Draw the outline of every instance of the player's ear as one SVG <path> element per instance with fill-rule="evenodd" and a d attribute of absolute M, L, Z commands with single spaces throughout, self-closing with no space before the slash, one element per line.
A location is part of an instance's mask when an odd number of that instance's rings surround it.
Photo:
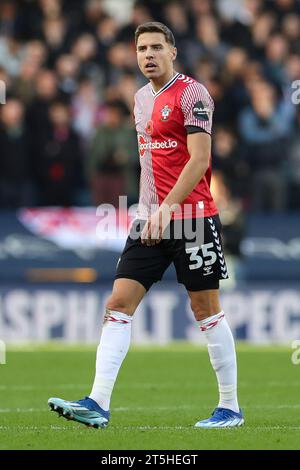
<path fill-rule="evenodd" d="M 175 46 L 172 51 L 172 60 L 175 61 L 177 56 L 177 49 Z"/>

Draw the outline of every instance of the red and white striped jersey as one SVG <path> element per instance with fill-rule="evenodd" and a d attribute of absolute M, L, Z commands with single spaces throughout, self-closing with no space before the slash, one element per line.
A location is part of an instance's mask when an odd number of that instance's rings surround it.
<path fill-rule="evenodd" d="M 187 132 L 203 131 L 211 134 L 212 118 L 214 107 L 213 101 L 205 87 L 193 79 L 177 72 L 176 75 L 156 93 L 149 82 L 135 94 L 134 116 L 138 140 L 141 170 L 139 208 L 137 214 L 139 218 L 146 219 L 153 207 L 160 205 L 176 183 L 180 174 L 190 157 L 187 147 Z M 217 210 L 210 191 L 211 167 L 211 162 L 210 167 L 194 189 L 181 205 L 182 209 L 181 214 L 175 214 L 175 218 L 182 218 L 197 217 L 200 213 L 206 217 L 217 214 Z"/>

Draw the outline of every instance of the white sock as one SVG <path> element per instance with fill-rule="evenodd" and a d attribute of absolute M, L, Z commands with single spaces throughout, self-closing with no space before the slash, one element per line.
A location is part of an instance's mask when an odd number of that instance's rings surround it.
<path fill-rule="evenodd" d="M 96 401 L 103 410 L 109 410 L 111 394 L 121 365 L 129 349 L 131 336 L 131 325 L 132 317 L 118 311 L 106 310 L 100 343 L 97 350 L 96 367 L 96 373 L 92 390 L 89 397 Z"/>
<path fill-rule="evenodd" d="M 236 412 L 239 412 L 239 407 L 237 397 L 237 369 L 235 347 L 234 340 L 229 326 L 222 310 L 221 312 L 204 320 L 197 322 L 201 331 L 203 331 L 206 337 L 210 359 L 212 365 L 216 373 L 219 390 L 219 402 L 218 407 L 230 409 Z"/>

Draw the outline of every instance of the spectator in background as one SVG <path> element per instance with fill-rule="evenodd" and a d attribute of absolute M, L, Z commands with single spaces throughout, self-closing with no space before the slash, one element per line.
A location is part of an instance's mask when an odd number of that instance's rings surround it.
<path fill-rule="evenodd" d="M 31 171 L 29 156 L 28 141 L 26 131 L 24 124 L 24 105 L 18 100 L 13 98 L 9 98 L 4 106 L 1 106 L 0 141 L 1 156 L 0 161 L 0 207 L 13 209 L 25 205 L 29 205 L 33 203 L 32 196 L 33 198 L 31 183 Z"/>
<path fill-rule="evenodd" d="M 246 202 L 249 193 L 249 176 L 250 170 L 247 162 L 242 157 L 239 143 L 233 129 L 225 126 L 217 126 L 213 134 L 212 147 L 214 169 L 222 175 L 223 181 L 227 188 L 229 188 L 233 197 L 241 199 L 241 202 Z"/>
<path fill-rule="evenodd" d="M 45 136 L 41 135 L 36 138 L 37 144 L 34 165 L 34 172 L 39 193 L 40 200 L 42 205 L 58 206 L 56 205 L 70 206 L 75 199 L 76 190 L 80 187 L 80 177 L 82 173 L 82 168 L 81 164 L 82 160 L 80 152 L 79 139 L 77 135 L 71 128 L 71 122 L 70 111 L 68 107 L 64 102 L 56 101 L 49 106 L 49 120 L 50 126 Z"/>
<path fill-rule="evenodd" d="M 300 76 L 300 56 L 297 54 L 293 53 L 293 54 L 288 55 L 285 61 L 284 65 L 284 69 L 285 79 L 283 84 L 283 88 L 286 93 L 290 96 L 294 91 L 293 87 L 292 86 L 293 82 L 299 80 Z"/>
<path fill-rule="evenodd" d="M 87 164 L 87 171 L 88 177 L 91 187 L 93 203 L 97 205 L 104 203 L 109 203 L 117 207 L 119 202 L 119 195 L 127 195 L 129 199 L 129 203 L 137 202 L 138 194 L 138 171 L 139 165 L 135 130 L 127 124 L 129 111 L 122 101 L 117 100 L 106 103 L 106 113 L 104 123 L 98 128 L 89 152 Z"/>
<path fill-rule="evenodd" d="M 192 69 L 196 57 L 200 58 L 203 57 L 208 57 L 217 65 L 222 64 L 228 50 L 228 46 L 221 41 L 219 34 L 219 30 L 217 20 L 211 15 L 201 15 L 196 19 L 195 28 L 195 37 L 190 41 L 188 43 L 185 53 L 185 58 L 189 69 Z"/>
<path fill-rule="evenodd" d="M 24 54 L 25 53 L 24 61 L 31 61 L 35 63 L 37 67 L 41 68 L 45 65 L 47 58 L 48 52 L 46 47 L 42 41 L 40 40 L 31 40 L 33 41 L 28 41 L 27 45 L 26 43 Z"/>
<path fill-rule="evenodd" d="M 152 21 L 152 18 L 146 2 L 144 3 L 136 3 L 133 7 L 131 15 L 131 19 L 130 23 L 122 27 L 116 39 L 118 43 L 119 42 L 123 42 L 133 44 L 133 40 L 135 31 L 138 25 L 148 21 Z"/>
<path fill-rule="evenodd" d="M 120 80 L 123 74 L 129 71 L 135 72 L 136 68 L 135 55 L 135 50 L 129 45 L 125 43 L 121 42 L 117 42 L 110 48 L 108 56 L 109 64 L 106 77 L 106 86 L 117 84 Z"/>
<path fill-rule="evenodd" d="M 107 87 L 106 91 L 106 96 L 108 100 L 118 99 L 124 102 L 128 109 L 132 109 L 134 101 L 134 96 L 139 86 L 139 81 L 136 76 L 131 70 L 124 72 L 120 77 L 119 81 L 113 86 Z"/>
<path fill-rule="evenodd" d="M 208 56 L 203 56 L 198 59 L 198 60 L 194 62 L 194 66 L 193 67 L 195 71 L 196 76 L 200 82 L 206 85 L 211 79 L 216 78 L 219 73 L 219 68 L 217 64 Z M 219 77 L 217 81 L 221 84 Z"/>
<path fill-rule="evenodd" d="M 164 7 L 164 18 L 165 24 L 167 24 L 173 32 L 176 38 L 177 52 L 178 50 L 177 60 L 181 63 L 186 63 L 185 60 L 186 54 L 191 43 L 192 36 L 188 19 L 187 11 L 185 5 L 181 2 L 177 1 L 168 2 Z"/>
<path fill-rule="evenodd" d="M 10 36 L 14 34 L 15 30 L 17 15 L 17 10 L 15 1 L 11 0 L 2 0 L 0 4 L 0 37 L 6 36 Z"/>
<path fill-rule="evenodd" d="M 4 68 L 11 77 L 16 77 L 19 73 L 21 63 L 23 59 L 24 53 L 24 47 L 18 38 L 14 36 L 9 36 L 0 38 L 0 66 Z"/>
<path fill-rule="evenodd" d="M 49 107 L 52 101 L 56 98 L 58 93 L 57 86 L 57 81 L 56 74 L 50 70 L 44 69 L 40 69 L 36 78 L 36 95 L 27 110 L 27 122 L 31 140 L 33 144 L 36 134 L 45 135 L 49 127 Z"/>
<path fill-rule="evenodd" d="M 173 33 L 176 38 L 176 42 L 178 46 L 178 49 L 180 49 L 180 44 L 183 44 L 186 39 L 191 38 L 191 33 L 189 29 L 189 25 L 186 8 L 182 2 L 176 1 L 168 2 L 164 7 L 164 16 L 168 23 L 172 28 Z"/>
<path fill-rule="evenodd" d="M 269 39 L 271 35 L 274 31 L 276 26 L 276 19 L 274 13 L 269 13 L 263 12 L 257 17 L 256 21 L 252 23 L 251 27 L 252 41 L 251 53 L 251 57 L 256 60 L 264 61 L 265 57 L 265 49 Z"/>
<path fill-rule="evenodd" d="M 221 71 L 223 75 L 222 79 L 225 95 L 230 104 L 230 120 L 231 122 L 236 120 L 238 115 L 248 102 L 248 95 L 245 84 L 245 73 L 247 69 L 248 61 L 248 55 L 246 51 L 237 47 L 231 48 L 226 56 L 224 66 Z"/>
<path fill-rule="evenodd" d="M 105 12 L 101 0 L 87 0 L 85 5 L 83 18 L 81 18 L 81 26 L 82 32 L 86 32 L 91 34 L 95 34 L 97 26 L 99 22 L 105 16 Z"/>
<path fill-rule="evenodd" d="M 118 25 L 114 18 L 111 17 L 107 15 L 101 19 L 97 24 L 96 31 L 96 36 L 98 48 L 97 56 L 99 64 L 103 67 L 107 67 L 108 63 L 108 57 L 107 59 L 108 52 L 110 48 L 114 43 L 118 33 L 119 29 Z"/>
<path fill-rule="evenodd" d="M 63 17 L 46 18 L 43 22 L 43 40 L 47 46 L 48 52 L 47 67 L 52 68 L 60 55 L 66 53 L 68 49 L 68 39 L 67 20 Z"/>
<path fill-rule="evenodd" d="M 221 21 L 222 31 L 222 37 L 225 42 L 235 47 L 239 47 L 248 51 L 251 49 L 252 43 L 252 38 L 250 29 L 251 25 L 255 23 L 256 19 L 262 10 L 263 6 L 263 0 L 218 0 L 217 4 L 218 8 L 222 15 Z M 231 14 L 227 15 L 226 11 L 229 7 Z"/>
<path fill-rule="evenodd" d="M 72 54 L 79 63 L 79 75 L 87 77 L 94 81 L 95 85 L 102 86 L 103 78 L 103 73 L 100 68 L 97 62 L 97 44 L 96 40 L 93 35 L 88 33 L 84 33 L 78 37 L 72 45 L 71 50 Z"/>
<path fill-rule="evenodd" d="M 15 96 L 22 101 L 25 105 L 29 105 L 32 101 L 35 95 L 35 82 L 38 72 L 38 64 L 31 60 L 24 60 L 21 65 L 20 70 L 18 77 L 14 80 L 13 89 Z"/>
<path fill-rule="evenodd" d="M 57 18 L 62 16 L 62 0 L 38 0 L 38 4 L 41 12 L 44 18 Z"/>
<path fill-rule="evenodd" d="M 72 104 L 73 127 L 77 132 L 81 139 L 82 147 L 86 152 L 98 126 L 103 122 L 104 116 L 104 108 L 100 101 L 99 93 L 98 93 L 94 84 L 91 80 L 85 78 L 80 81 L 77 92 L 73 97 Z"/>
<path fill-rule="evenodd" d="M 288 104 L 278 97 L 275 88 L 267 82 L 260 81 L 251 85 L 250 93 L 251 95 L 251 105 L 241 113 L 239 121 L 239 128 L 243 146 L 243 150 L 245 157 L 249 163 L 252 173 L 252 208 L 255 210 L 282 210 L 286 207 L 287 193 L 285 173 L 284 168 L 286 161 L 286 148 L 293 126 L 294 113 L 292 104 Z"/>
<path fill-rule="evenodd" d="M 224 125 L 229 123 L 233 125 L 236 117 L 235 110 L 231 101 L 229 95 L 226 91 L 225 87 L 220 81 L 216 75 L 208 78 L 204 83 L 208 90 L 214 101 L 215 108 L 214 113 L 214 120 L 216 125 Z"/>
<path fill-rule="evenodd" d="M 299 14 L 291 13 L 293 14 L 289 14 L 282 19 L 282 33 L 290 43 L 292 51 L 295 53 L 299 54 L 300 52 L 300 21 Z"/>
<path fill-rule="evenodd" d="M 24 55 L 21 62 L 19 74 L 15 78 L 13 84 L 13 93 L 26 104 L 28 110 L 31 103 L 34 99 L 37 92 L 39 95 L 39 88 L 38 81 L 41 76 L 40 69 L 45 64 L 47 56 L 47 52 L 46 48 L 42 42 L 38 40 L 33 40 L 28 42 L 24 48 Z"/>
<path fill-rule="evenodd" d="M 208 0 L 203 0 L 200 2 L 197 0 L 188 0 L 188 4 L 192 15 L 196 19 L 203 15 L 211 14 L 215 14 L 216 13 L 214 7 L 213 3 L 215 3 Z"/>
<path fill-rule="evenodd" d="M 76 92 L 78 84 L 79 67 L 79 63 L 77 59 L 73 55 L 69 54 L 62 54 L 56 62 L 55 67 L 57 75 L 58 83 L 58 90 L 70 101 L 74 93 Z"/>
<path fill-rule="evenodd" d="M 278 85 L 279 86 L 283 83 L 284 79 L 284 62 L 286 58 L 289 53 L 289 46 L 288 42 L 284 36 L 279 33 L 274 33 L 268 40 L 265 50 L 266 55 L 265 68 L 265 74 L 269 81 Z"/>

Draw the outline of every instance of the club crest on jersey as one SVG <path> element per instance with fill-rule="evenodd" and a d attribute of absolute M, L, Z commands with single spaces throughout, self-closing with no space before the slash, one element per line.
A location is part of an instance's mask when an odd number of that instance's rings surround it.
<path fill-rule="evenodd" d="M 163 122 L 168 120 L 169 118 L 169 116 L 172 110 L 168 105 L 165 105 L 161 110 L 162 118 L 161 116 L 160 121 L 164 121 Z"/>
<path fill-rule="evenodd" d="M 152 135 L 154 126 L 153 125 L 153 121 L 151 120 L 149 120 L 146 125 L 145 130 L 148 135 Z"/>

